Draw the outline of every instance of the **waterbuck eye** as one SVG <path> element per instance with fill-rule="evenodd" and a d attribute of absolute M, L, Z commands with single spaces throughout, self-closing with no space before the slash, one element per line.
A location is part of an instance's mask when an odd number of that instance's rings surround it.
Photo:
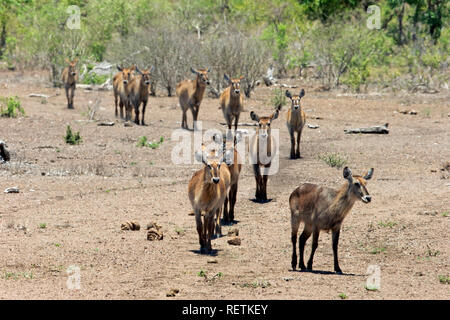
<path fill-rule="evenodd" d="M 210 164 L 207 165 L 207 166 L 210 170 L 212 168 Z"/>

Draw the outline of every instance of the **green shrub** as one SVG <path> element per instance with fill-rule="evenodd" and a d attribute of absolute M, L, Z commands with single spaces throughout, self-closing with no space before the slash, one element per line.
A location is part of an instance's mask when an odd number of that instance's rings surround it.
<path fill-rule="evenodd" d="M 328 154 L 319 156 L 319 159 L 324 161 L 326 163 L 331 167 L 341 168 L 346 162 L 347 161 L 338 154 L 330 153 Z"/>
<path fill-rule="evenodd" d="M 64 139 L 67 144 L 76 145 L 82 142 L 82 139 L 79 132 L 76 132 L 74 135 L 70 126 L 71 125 L 68 125 L 66 130 L 66 134 L 64 138 Z"/>
<path fill-rule="evenodd" d="M 14 97 L 1 98 L 0 101 L 0 115 L 3 117 L 15 118 L 17 117 L 19 113 L 25 116 L 25 112 L 21 105 L 19 98 L 16 96 L 12 96 Z"/>
<path fill-rule="evenodd" d="M 149 142 L 147 137 L 145 136 L 143 136 L 138 140 L 137 145 L 139 147 L 143 147 L 145 146 L 154 149 L 158 148 L 164 141 L 164 137 L 161 136 L 159 141 L 155 141 Z"/>
<path fill-rule="evenodd" d="M 97 85 L 105 83 L 108 78 L 108 75 L 99 75 L 93 72 L 88 72 L 84 77 L 82 81 L 83 84 L 93 84 Z"/>
<path fill-rule="evenodd" d="M 274 95 L 271 100 L 272 104 L 276 107 L 274 108 L 280 108 L 286 105 L 286 96 L 284 91 L 280 88 L 274 90 Z"/>

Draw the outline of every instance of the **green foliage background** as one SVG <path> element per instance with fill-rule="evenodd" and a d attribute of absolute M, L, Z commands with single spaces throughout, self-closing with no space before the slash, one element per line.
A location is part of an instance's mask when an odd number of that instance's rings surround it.
<path fill-rule="evenodd" d="M 311 66 L 315 68 L 315 75 L 325 84 L 331 87 L 345 86 L 357 92 L 370 83 L 386 87 L 395 85 L 413 91 L 420 87 L 440 86 L 448 80 L 448 53 L 449 40 L 448 21 L 450 4 L 448 0 L 385 0 L 377 1 L 353 0 L 118 0 L 1 0 L 0 5 L 0 58 L 9 65 L 23 68 L 40 67 L 48 69 L 51 81 L 56 85 L 65 59 L 77 57 L 85 64 L 101 61 L 106 58 L 119 60 L 112 63 L 130 62 L 144 59 L 132 55 L 136 47 L 130 48 L 126 46 L 138 35 L 151 39 L 148 46 L 155 56 L 153 61 L 143 61 L 147 64 L 163 63 L 165 52 L 159 53 L 151 46 L 157 41 L 164 42 L 166 33 L 172 34 L 173 46 L 169 48 L 170 52 L 176 52 L 173 60 L 179 59 L 181 54 L 190 55 L 188 61 L 212 63 L 214 54 L 228 49 L 217 44 L 226 38 L 240 35 L 245 44 L 250 39 L 258 42 L 251 46 L 264 48 L 261 54 L 264 61 L 259 70 L 252 69 L 252 73 L 262 75 L 267 65 L 274 64 L 278 77 L 291 76 L 310 76 L 304 71 Z M 368 5 L 379 5 L 381 16 L 381 30 L 369 30 L 366 26 Z M 159 72 L 159 80 L 171 95 L 174 81 L 189 74 L 189 65 L 183 70 L 177 69 L 176 75 L 171 77 L 166 74 L 174 71 Z M 67 8 L 71 5 L 78 5 L 81 11 L 81 30 L 71 30 L 65 25 L 69 15 Z M 243 73 L 245 68 L 239 65 L 234 72 Z M 176 35 L 181 36 L 184 41 L 176 41 Z M 160 35 L 160 41 L 155 35 L 149 37 L 153 33 Z M 195 44 L 193 51 L 191 47 L 180 48 Z M 228 58 L 222 52 L 221 59 Z M 246 50 L 242 55 L 249 55 Z"/>

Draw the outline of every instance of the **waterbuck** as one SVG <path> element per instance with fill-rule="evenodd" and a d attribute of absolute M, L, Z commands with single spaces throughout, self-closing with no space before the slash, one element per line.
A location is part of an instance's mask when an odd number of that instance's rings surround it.
<path fill-rule="evenodd" d="M 145 125 L 144 119 L 146 107 L 148 102 L 149 93 L 150 77 L 154 69 L 153 65 L 150 69 L 145 69 L 141 70 L 136 66 L 135 70 L 137 74 L 128 84 L 129 90 L 129 96 L 130 102 L 134 108 L 135 112 L 135 123 L 138 124 Z M 141 123 L 139 123 L 139 108 L 142 102 L 142 114 Z"/>
<path fill-rule="evenodd" d="M 343 221 L 353 206 L 356 200 L 360 200 L 365 203 L 369 203 L 372 200 L 366 188 L 367 180 L 371 179 L 374 171 L 372 167 L 363 177 L 357 175 L 353 176 L 351 170 L 346 166 L 343 171 L 343 177 L 347 180 L 342 187 L 338 190 L 307 183 L 301 185 L 292 192 L 289 199 L 289 203 L 291 214 L 291 225 L 292 231 L 291 238 L 293 247 L 292 260 L 291 264 L 294 271 L 297 265 L 297 256 L 296 249 L 297 235 L 300 223 L 303 221 L 305 225 L 302 233 L 299 238 L 299 266 L 301 270 L 312 270 L 314 253 L 317 248 L 320 230 L 332 231 L 332 244 L 334 259 L 334 271 L 337 273 L 342 273 L 338 261 L 338 243 L 341 226 Z M 313 233 L 312 251 L 306 268 L 305 268 L 303 257 L 305 243 Z"/>
<path fill-rule="evenodd" d="M 188 129 L 186 112 L 189 108 L 191 110 L 193 117 L 193 127 L 195 131 L 197 129 L 196 124 L 198 117 L 199 108 L 203 98 L 206 86 L 210 84 L 208 76 L 210 69 L 196 70 L 191 67 L 191 72 L 197 75 L 195 80 L 184 80 L 177 84 L 176 89 L 176 93 L 179 99 L 179 103 L 182 109 L 182 119 L 181 128 Z"/>
<path fill-rule="evenodd" d="M 235 132 L 237 129 L 240 114 L 243 109 L 243 104 L 244 102 L 243 95 L 240 94 L 240 82 L 245 77 L 241 76 L 240 78 L 230 79 L 225 73 L 223 78 L 231 85 L 225 89 L 220 96 L 220 105 L 229 130 L 231 130 L 233 118 L 234 122 Z"/>
<path fill-rule="evenodd" d="M 251 162 L 253 166 L 254 174 L 256 182 L 256 190 L 255 197 L 258 202 L 267 202 L 267 188 L 268 172 L 271 166 L 273 158 L 276 156 L 276 142 L 271 132 L 271 125 L 272 121 L 278 118 L 280 107 L 275 109 L 273 114 L 269 116 L 259 117 L 253 110 L 250 114 L 252 120 L 258 122 L 258 126 L 255 135 L 251 138 L 249 146 L 250 150 Z"/>
<path fill-rule="evenodd" d="M 292 159 L 301 158 L 300 151 L 300 143 L 302 131 L 305 124 L 306 116 L 304 111 L 301 105 L 301 98 L 306 94 L 303 88 L 298 95 L 292 95 L 287 89 L 285 95 L 291 99 L 291 106 L 287 113 L 287 127 L 290 135 L 291 143 L 290 158 Z M 295 131 L 297 134 L 297 150 L 295 147 Z"/>
<path fill-rule="evenodd" d="M 66 58 L 65 62 L 69 65 L 63 69 L 61 76 L 61 80 L 64 85 L 65 90 L 68 103 L 67 106 L 70 109 L 74 109 L 73 102 L 75 93 L 76 85 L 77 80 L 78 82 L 78 77 L 76 67 L 77 61 L 78 63 L 78 58 L 76 58 L 72 61 Z"/>

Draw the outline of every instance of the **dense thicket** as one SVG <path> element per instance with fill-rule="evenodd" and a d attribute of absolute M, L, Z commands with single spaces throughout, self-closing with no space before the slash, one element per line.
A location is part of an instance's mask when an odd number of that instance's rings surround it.
<path fill-rule="evenodd" d="M 66 58 L 78 57 L 87 71 L 93 63 L 105 60 L 115 64 L 137 63 L 142 68 L 154 65 L 156 69 L 155 85 L 172 96 L 176 82 L 189 75 L 190 66 L 197 68 L 212 68 L 213 89 L 217 94 L 222 88 L 224 71 L 233 77 L 244 75 L 246 94 L 250 94 L 256 83 L 270 65 L 274 65 L 277 77 L 300 76 L 306 79 L 320 81 L 328 87 L 343 87 L 358 91 L 370 85 L 395 89 L 438 89 L 448 82 L 448 65 L 449 33 L 448 28 L 449 0 L 384 0 L 380 1 L 350 0 L 136 0 L 1 0 L 0 5 L 0 58 L 11 68 L 43 67 L 49 70 L 50 78 L 57 86 L 59 73 Z M 368 29 L 367 20 L 375 17 L 366 11 L 373 4 L 378 5 L 380 16 L 380 29 Z M 70 29 L 67 23 L 73 13 L 67 8 L 73 4 L 80 8 L 80 29 Z"/>

